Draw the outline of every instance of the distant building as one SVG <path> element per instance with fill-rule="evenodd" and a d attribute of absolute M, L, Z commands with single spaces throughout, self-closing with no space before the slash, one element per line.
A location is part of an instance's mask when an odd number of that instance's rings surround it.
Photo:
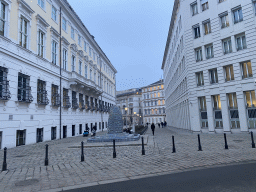
<path fill-rule="evenodd" d="M 141 88 L 142 90 L 142 96 L 143 116 L 143 123 L 160 123 L 165 121 L 165 115 L 166 117 L 165 111 L 165 107 L 164 88 L 164 83 L 163 79 L 160 80 L 147 86 Z"/>
<path fill-rule="evenodd" d="M 143 114 L 142 114 L 141 95 L 142 93 L 140 88 L 133 88 L 135 89 L 130 89 L 122 91 L 116 91 L 116 101 L 117 105 L 120 109 L 122 113 L 123 117 L 124 126 L 126 125 L 130 127 L 133 123 L 133 122 L 136 124 L 141 124 L 142 122 Z"/>

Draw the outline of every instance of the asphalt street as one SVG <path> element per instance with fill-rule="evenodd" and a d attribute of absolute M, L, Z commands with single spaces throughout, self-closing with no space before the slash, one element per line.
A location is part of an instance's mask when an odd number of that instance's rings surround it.
<path fill-rule="evenodd" d="M 65 192 L 138 192 L 190 192 L 192 191 L 201 192 L 256 192 L 256 163 L 248 163 L 246 164 L 232 165 L 228 166 L 224 166 L 213 168 L 203 169 L 178 173 L 159 176 L 121 182 L 108 184 L 99 185 L 90 187 L 71 190 Z"/>

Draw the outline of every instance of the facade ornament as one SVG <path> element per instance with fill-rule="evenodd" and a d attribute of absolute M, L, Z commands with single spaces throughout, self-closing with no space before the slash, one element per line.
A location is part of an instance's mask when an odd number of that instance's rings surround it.
<path fill-rule="evenodd" d="M 77 45 L 75 44 L 71 44 L 71 47 L 70 45 L 71 50 L 75 51 L 76 53 L 77 51 Z"/>

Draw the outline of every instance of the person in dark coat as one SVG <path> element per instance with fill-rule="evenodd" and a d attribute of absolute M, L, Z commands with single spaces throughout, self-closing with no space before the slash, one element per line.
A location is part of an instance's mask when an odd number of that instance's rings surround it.
<path fill-rule="evenodd" d="M 158 123 L 159 129 L 160 127 L 160 123 Z"/>
<path fill-rule="evenodd" d="M 151 128 L 153 136 L 154 136 L 155 126 L 153 122 L 151 125 Z"/>
<path fill-rule="evenodd" d="M 162 121 L 161 123 L 162 129 L 164 124 Z"/>
<path fill-rule="evenodd" d="M 164 126 L 168 125 L 167 124 L 166 120 L 164 123 Z"/>

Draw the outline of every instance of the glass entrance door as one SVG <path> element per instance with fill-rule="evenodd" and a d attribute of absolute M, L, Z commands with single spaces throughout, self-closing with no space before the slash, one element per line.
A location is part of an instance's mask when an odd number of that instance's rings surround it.
<path fill-rule="evenodd" d="M 215 120 L 214 118 L 215 124 L 215 128 L 223 128 L 222 113 L 221 108 L 220 95 L 214 95 L 212 96 L 213 100 L 213 109 Z"/>

